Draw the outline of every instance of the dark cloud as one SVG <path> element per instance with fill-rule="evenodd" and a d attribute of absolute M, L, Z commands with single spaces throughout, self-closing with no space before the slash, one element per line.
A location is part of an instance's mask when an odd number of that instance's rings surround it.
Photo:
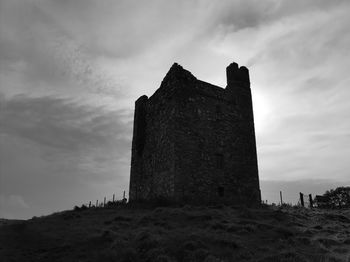
<path fill-rule="evenodd" d="M 123 180 L 128 177 L 128 173 L 131 143 L 132 125 L 132 111 L 126 110 L 110 111 L 104 108 L 79 104 L 70 100 L 54 97 L 42 97 L 36 98 L 19 95 L 10 99 L 2 100 L 2 113 L 0 117 L 0 127 L 1 143 L 3 148 L 11 148 L 13 143 L 13 157 L 4 162 L 2 176 L 9 177 L 15 172 L 18 177 L 26 177 L 25 173 L 42 168 L 41 174 L 45 173 L 43 170 L 50 170 L 48 177 L 59 175 L 64 182 L 66 177 L 74 176 L 77 180 L 85 178 L 87 183 L 94 181 L 113 181 L 117 178 Z M 20 147 L 33 149 L 33 153 L 31 157 L 24 155 L 20 151 Z M 24 160 L 23 167 L 13 165 Z M 6 152 L 2 151 L 2 158 L 6 157 Z"/>
<path fill-rule="evenodd" d="M 55 97 L 30 97 L 23 95 L 19 95 L 12 98 L 1 97 L 0 134 L 0 162 L 1 180 L 5 182 L 0 185 L 2 199 L 11 199 L 20 200 L 32 208 L 21 207 L 14 213 L 12 205 L 5 204 L 0 216 L 7 216 L 26 217 L 37 214 L 49 213 L 57 210 L 71 208 L 75 203 L 79 204 L 95 198 L 99 198 L 105 194 L 120 193 L 127 189 L 131 140 L 132 122 L 132 110 L 111 111 L 102 107 L 96 107 L 74 102 L 73 100 Z M 11 197 L 12 195 L 21 197 Z"/>
<path fill-rule="evenodd" d="M 122 110 L 110 112 L 100 107 L 94 107 L 78 104 L 66 99 L 54 97 L 41 97 L 35 98 L 22 95 L 18 95 L 8 100 L 2 101 L 2 113 L 0 117 L 1 127 L 2 132 L 23 137 L 42 145 L 69 151 L 78 151 L 87 150 L 91 148 L 105 147 L 111 144 L 118 147 L 120 145 L 125 147 L 130 142 L 131 124 L 131 118 L 132 112 L 127 110 Z"/>
<path fill-rule="evenodd" d="M 35 98 L 23 96 L 17 96 L 2 103 L 2 113 L 0 117 L 0 134 L 3 138 L 1 142 L 4 148 L 10 148 L 12 143 L 16 144 L 16 151 L 21 147 L 18 141 L 22 141 L 22 147 L 35 148 L 33 155 L 37 155 L 37 160 L 29 158 L 17 152 L 13 152 L 15 158 L 9 159 L 4 168 L 9 165 L 8 175 L 5 171 L 2 175 L 10 176 L 12 163 L 24 158 L 30 159 L 34 166 L 25 161 L 25 165 L 29 165 L 29 168 L 16 168 L 17 175 L 22 176 L 30 169 L 37 170 L 40 166 L 44 169 L 50 169 L 53 176 L 67 170 L 63 176 L 76 176 L 77 180 L 81 175 L 88 181 L 104 181 L 127 176 L 128 163 L 130 154 L 132 125 L 131 118 L 132 112 L 128 110 L 110 111 L 100 107 L 93 107 L 76 103 L 62 98 L 46 97 Z M 116 174 L 121 170 L 121 175 Z"/>
<path fill-rule="evenodd" d="M 315 12 L 328 12 L 334 8 L 338 8 L 342 4 L 346 5 L 350 4 L 345 0 L 330 1 L 324 0 L 308 1 L 298 0 L 293 2 L 285 0 L 273 0 L 263 1 L 255 0 L 249 1 L 239 0 L 237 1 L 224 1 L 219 5 L 216 6 L 219 15 L 215 17 L 215 23 L 216 25 L 228 27 L 227 32 L 237 31 L 242 29 L 258 27 L 294 16 L 298 16 Z"/>

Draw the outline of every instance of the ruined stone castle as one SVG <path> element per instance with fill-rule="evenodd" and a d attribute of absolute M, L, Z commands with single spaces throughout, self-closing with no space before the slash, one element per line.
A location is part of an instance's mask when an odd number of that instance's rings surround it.
<path fill-rule="evenodd" d="M 134 125 L 133 136 L 129 197 L 131 201 L 156 199 L 161 198 L 179 202 L 210 203 L 219 202 L 233 204 L 258 204 L 261 200 L 259 184 L 256 147 L 249 73 L 248 69 L 235 63 L 230 64 L 226 69 L 227 81 L 227 88 L 222 88 L 197 79 L 191 73 L 175 63 L 170 69 L 163 80 L 160 87 L 151 97 L 141 96 L 135 103 Z"/>

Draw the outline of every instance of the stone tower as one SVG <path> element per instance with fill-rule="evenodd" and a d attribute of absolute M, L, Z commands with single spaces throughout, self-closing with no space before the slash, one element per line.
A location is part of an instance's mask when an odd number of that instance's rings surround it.
<path fill-rule="evenodd" d="M 223 202 L 223 203 L 252 205 L 260 203 L 261 199 L 260 195 L 257 159 L 252 102 L 248 69 L 235 63 L 230 64 L 226 69 L 227 81 L 227 88 L 222 88 L 197 79 L 188 71 L 175 63 L 170 69 L 163 80 L 160 87 L 151 97 L 141 96 L 135 103 L 134 123 L 129 196 L 130 201 L 147 200 L 163 198 L 178 202 L 207 203 Z"/>

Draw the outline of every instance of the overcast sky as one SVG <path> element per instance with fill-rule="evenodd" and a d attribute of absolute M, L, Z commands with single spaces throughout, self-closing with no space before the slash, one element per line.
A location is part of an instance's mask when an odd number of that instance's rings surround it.
<path fill-rule="evenodd" d="M 201 80 L 225 87 L 225 67 L 234 61 L 249 68 L 253 96 L 262 198 L 277 202 L 282 189 L 286 201 L 296 203 L 300 191 L 306 193 L 322 193 L 327 189 L 341 185 L 350 185 L 350 70 L 350 2 L 346 0 L 293 0 L 236 0 L 179 0 L 175 1 L 91 0 L 0 0 L 0 217 L 13 218 L 29 218 L 65 209 L 104 197 L 111 198 L 114 192 L 121 199 L 124 190 L 128 191 L 134 101 L 143 94 L 150 96 L 158 87 L 172 63 L 177 62 Z"/>

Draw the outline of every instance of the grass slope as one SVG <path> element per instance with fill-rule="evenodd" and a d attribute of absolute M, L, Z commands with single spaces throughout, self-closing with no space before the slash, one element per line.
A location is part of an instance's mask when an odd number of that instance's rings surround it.
<path fill-rule="evenodd" d="M 183 207 L 134 208 L 122 207 L 111 209 L 103 208 L 78 211 L 66 211 L 48 216 L 0 226 L 0 261 L 155 261 L 261 261 L 350 261 L 350 210 L 331 210 L 327 211 L 285 207 L 281 208 L 264 207 L 257 209 L 226 207 L 198 207 L 187 206 Z"/>

